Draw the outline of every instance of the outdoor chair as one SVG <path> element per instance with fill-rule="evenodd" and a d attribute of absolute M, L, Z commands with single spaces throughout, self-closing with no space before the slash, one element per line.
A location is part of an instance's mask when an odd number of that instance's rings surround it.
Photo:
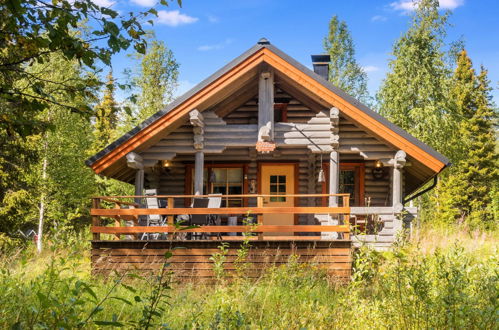
<path fill-rule="evenodd" d="M 207 215 L 205 214 L 191 214 L 189 224 L 192 226 L 198 226 L 207 225 Z M 209 204 L 209 199 L 207 198 L 193 198 L 193 201 L 191 207 L 194 208 L 207 208 Z M 195 240 L 204 239 L 207 237 L 206 233 L 193 232 L 191 236 L 191 239 Z"/>
<path fill-rule="evenodd" d="M 155 209 L 159 208 L 159 204 L 157 196 L 157 189 L 149 189 L 145 191 L 145 196 L 152 196 L 145 198 L 145 205 L 147 209 Z M 146 215 L 146 226 L 166 226 L 166 222 L 164 217 L 160 215 L 156 214 Z M 157 233 L 144 233 L 140 239 L 152 239 L 157 240 L 163 234 Z"/>
<path fill-rule="evenodd" d="M 208 204 L 208 208 L 220 208 L 222 203 L 222 194 L 213 194 L 208 197 L 209 201 Z M 221 225 L 221 220 L 219 215 L 211 214 L 207 216 L 207 224 L 211 226 L 217 225 L 217 226 Z M 222 239 L 221 234 L 220 232 L 216 233 L 212 233 L 212 235 L 218 237 L 216 238 L 220 240 Z"/>

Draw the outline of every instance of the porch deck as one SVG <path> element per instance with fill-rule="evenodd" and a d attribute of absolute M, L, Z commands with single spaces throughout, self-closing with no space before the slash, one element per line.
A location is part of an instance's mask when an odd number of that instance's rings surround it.
<path fill-rule="evenodd" d="M 164 255 L 167 250 L 174 250 L 174 256 L 168 260 L 177 277 L 184 279 L 191 278 L 210 278 L 214 276 L 212 255 L 222 252 L 219 248 L 223 240 L 226 244 L 223 266 L 229 276 L 235 272 L 238 264 L 245 263 L 250 264 L 244 275 L 248 277 L 258 277 L 266 267 L 287 263 L 291 258 L 299 263 L 310 263 L 325 270 L 330 275 L 344 280 L 350 276 L 351 270 L 350 209 L 348 194 L 269 195 L 250 195 L 222 195 L 221 198 L 257 199 L 256 207 L 198 208 L 175 208 L 174 198 L 188 199 L 214 196 L 187 195 L 169 196 L 152 196 L 167 201 L 166 207 L 153 209 L 141 207 L 140 200 L 149 196 L 132 196 L 94 197 L 91 212 L 93 221 L 91 230 L 93 234 L 92 247 L 92 269 L 94 274 L 107 274 L 114 270 L 125 271 L 152 272 L 159 269 L 165 260 Z M 266 214 L 309 214 L 327 216 L 336 219 L 337 225 L 274 225 L 264 224 Z M 224 216 L 238 216 L 243 224 L 193 227 L 175 223 L 175 215 L 196 214 Z M 295 198 L 332 198 L 333 205 L 342 205 L 327 207 L 265 207 L 264 199 L 272 197 Z M 165 216 L 167 220 L 165 226 L 140 226 L 140 219 L 151 214 Z M 250 240 L 250 247 L 247 257 L 243 260 L 237 257 L 244 240 Z M 164 235 L 162 239 L 154 240 L 148 239 L 142 240 L 144 233 L 160 233 Z M 206 235 L 203 240 L 189 240 L 184 233 L 202 233 Z M 335 237 L 325 233 L 337 233 Z M 249 218 L 254 218 L 253 224 Z"/>

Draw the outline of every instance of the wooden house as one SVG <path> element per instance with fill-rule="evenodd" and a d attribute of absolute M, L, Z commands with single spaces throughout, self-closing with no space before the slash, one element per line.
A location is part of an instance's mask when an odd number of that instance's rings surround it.
<path fill-rule="evenodd" d="M 182 96 L 88 160 L 87 164 L 98 174 L 135 185 L 135 196 L 103 196 L 95 199 L 92 210 L 94 239 L 93 250 L 94 269 L 106 270 L 110 263 L 119 265 L 153 259 L 160 256 L 163 250 L 175 244 L 187 247 L 177 259 L 178 269 L 202 275 L 210 276 L 208 259 L 222 239 L 230 243 L 229 251 L 235 251 L 242 238 L 241 231 L 255 231 L 252 246 L 264 255 L 276 257 L 278 251 L 293 251 L 306 259 L 319 258 L 334 274 L 348 274 L 350 265 L 350 247 L 364 242 L 380 249 L 389 248 L 398 234 L 417 214 L 416 208 L 407 206 L 408 202 L 423 185 L 432 180 L 449 164 L 446 158 L 327 81 L 329 57 L 323 55 L 313 56 L 314 72 L 288 56 L 265 39 L 261 39 L 258 43 Z M 223 235 L 194 241 L 176 239 L 174 221 L 181 214 L 215 214 L 222 223 L 186 231 L 218 232 Z M 222 194 L 222 206 L 213 209 L 192 207 L 192 197 Z M 144 189 L 157 189 L 159 200 L 164 199 L 166 208 L 146 208 L 143 203 Z M 165 216 L 168 226 L 146 227 L 139 225 L 139 219 L 153 214 Z M 164 240 L 140 239 L 139 233 L 165 232 Z M 249 227 L 241 222 L 249 212 L 259 225 Z M 116 226 L 103 226 L 102 218 L 112 218 Z M 114 235 L 112 240 L 103 240 L 100 234 Z"/>

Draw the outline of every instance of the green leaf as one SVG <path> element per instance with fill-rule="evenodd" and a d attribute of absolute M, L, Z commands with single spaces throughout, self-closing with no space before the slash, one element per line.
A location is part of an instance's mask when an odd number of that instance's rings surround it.
<path fill-rule="evenodd" d="M 123 298 L 119 297 L 110 297 L 110 299 L 118 300 L 121 301 L 126 304 L 132 306 L 132 303 L 129 301 Z"/>
<path fill-rule="evenodd" d="M 108 326 L 123 327 L 124 325 L 123 323 L 115 321 L 107 321 L 97 320 L 93 322 L 93 323 L 100 326 Z"/>

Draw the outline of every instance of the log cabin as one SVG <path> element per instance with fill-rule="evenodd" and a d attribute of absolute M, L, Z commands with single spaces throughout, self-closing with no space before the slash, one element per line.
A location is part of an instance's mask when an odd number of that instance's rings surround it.
<path fill-rule="evenodd" d="M 450 163 L 445 157 L 364 105 L 328 81 L 329 55 L 312 55 L 313 72 L 262 38 L 258 43 L 157 113 L 89 159 L 87 163 L 95 173 L 135 185 L 135 196 L 100 196 L 93 199 L 92 213 L 92 260 L 94 272 L 104 272 L 113 268 L 128 269 L 135 267 L 145 270 L 155 269 L 165 250 L 174 246 L 185 247 L 172 263 L 181 276 L 209 277 L 213 275 L 209 259 L 222 240 L 228 242 L 228 260 L 233 260 L 243 239 L 251 239 L 252 252 L 251 257 L 255 265 L 265 261 L 282 262 L 287 255 L 296 254 L 303 260 L 317 262 L 337 276 L 346 277 L 351 273 L 351 248 L 364 243 L 380 250 L 388 249 L 417 215 L 417 209 L 407 204 Z M 174 225 L 182 215 L 189 222 L 193 215 L 214 215 L 218 222 L 197 228 L 184 229 L 185 235 L 178 235 L 179 225 Z M 214 208 L 195 206 L 192 200 L 219 196 L 222 202 Z M 155 214 L 166 220 L 163 226 L 146 226 L 140 221 Z M 164 202 L 152 207 L 145 205 L 144 190 L 156 192 L 156 199 Z M 204 233 L 201 239 L 189 239 L 191 232 Z M 162 234 L 152 239 L 152 232 Z"/>

